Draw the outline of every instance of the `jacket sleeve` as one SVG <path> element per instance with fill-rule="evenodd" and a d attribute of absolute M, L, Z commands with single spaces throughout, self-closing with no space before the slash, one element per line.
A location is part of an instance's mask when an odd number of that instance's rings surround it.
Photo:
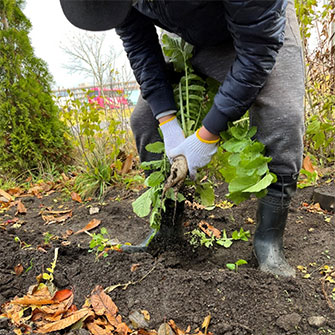
<path fill-rule="evenodd" d="M 165 69 L 166 65 L 158 39 L 155 26 L 152 20 L 143 15 L 134 8 L 132 8 L 131 12 L 124 23 L 120 26 L 116 28 L 116 32 L 121 38 L 136 79 L 140 86 L 143 98 L 148 102 L 155 117 L 166 110 L 176 110 L 172 87 L 168 81 Z"/>
<path fill-rule="evenodd" d="M 223 0 L 229 29 L 232 35 L 236 52 L 236 58 L 229 72 L 215 97 L 213 106 L 203 121 L 203 124 L 211 133 L 218 134 L 227 128 L 227 122 L 237 120 L 242 116 L 255 100 L 260 90 L 264 85 L 268 76 L 271 72 L 274 66 L 277 54 L 283 43 L 284 37 L 286 0 L 267 0 L 259 1 L 251 0 L 247 1 Z"/>

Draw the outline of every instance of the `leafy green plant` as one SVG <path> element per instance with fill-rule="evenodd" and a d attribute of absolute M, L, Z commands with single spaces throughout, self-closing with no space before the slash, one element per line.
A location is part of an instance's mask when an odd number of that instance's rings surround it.
<path fill-rule="evenodd" d="M 191 235 L 190 244 L 196 248 L 203 245 L 208 248 L 213 247 L 215 243 L 220 246 L 227 248 L 231 247 L 234 241 L 240 240 L 244 241 L 248 241 L 250 237 L 250 232 L 245 230 L 241 227 L 239 231 L 235 230 L 232 234 L 232 237 L 228 237 L 225 228 L 222 232 L 222 236 L 220 238 L 216 237 L 212 234 L 211 236 L 206 235 L 204 232 L 196 228 L 191 231 L 190 234 Z"/>
<path fill-rule="evenodd" d="M 301 169 L 300 172 L 300 176 L 303 175 L 306 177 L 303 179 L 299 178 L 299 183 L 298 181 L 297 187 L 301 189 L 307 187 L 317 185 L 318 175 L 317 171 L 310 172 L 310 171 L 303 169 Z"/>
<path fill-rule="evenodd" d="M 221 167 L 219 171 L 229 185 L 228 186 L 229 194 L 227 195 L 233 202 L 237 204 L 249 198 L 252 193 L 259 197 L 266 195 L 266 188 L 277 179 L 275 175 L 269 171 L 268 164 L 272 158 L 264 156 L 265 146 L 252 138 L 256 133 L 256 127 L 249 128 L 248 123 L 237 122 L 236 124 L 230 125 L 227 131 L 222 133 L 223 142 L 218 149 L 218 160 Z"/>
<path fill-rule="evenodd" d="M 106 228 L 100 228 L 100 233 L 96 234 L 97 233 L 91 234 L 87 232 L 86 232 L 90 237 L 91 235 L 91 240 L 89 246 L 90 250 L 88 251 L 92 253 L 95 248 L 96 259 L 98 259 L 101 254 L 103 257 L 107 257 L 108 255 L 107 249 L 110 248 L 114 249 L 118 249 L 121 245 L 114 242 L 109 236 L 108 232 Z"/>
<path fill-rule="evenodd" d="M 121 173 L 122 163 L 120 157 L 122 149 L 125 144 L 124 130 L 120 129 L 120 123 L 112 112 L 91 101 L 77 100 L 69 90 L 69 98 L 63 106 L 61 116 L 71 130 L 71 134 L 67 136 L 77 151 L 76 158 L 81 168 L 81 172 L 76 179 L 75 185 L 77 190 L 82 197 L 95 196 L 101 197 L 105 192 L 108 186 L 121 180 Z"/>
<path fill-rule="evenodd" d="M 244 259 L 240 259 L 234 263 L 227 263 L 226 266 L 229 270 L 237 272 L 239 267 L 240 266 L 246 264 L 247 264 L 247 260 L 246 262 Z"/>
<path fill-rule="evenodd" d="M 50 243 L 51 239 L 55 236 L 54 235 L 48 232 L 46 232 L 43 234 L 44 238 L 43 241 L 46 245 Z"/>
<path fill-rule="evenodd" d="M 18 243 L 19 243 L 21 249 L 26 249 L 31 247 L 31 244 L 28 244 L 20 239 L 18 236 L 15 236 L 14 241 Z"/>
<path fill-rule="evenodd" d="M 335 130 L 335 82 L 333 71 L 335 64 L 332 49 L 333 45 L 332 42 L 334 36 L 331 35 L 333 25 L 335 9 L 334 1 L 330 1 L 319 7 L 319 2 L 315 0 L 295 0 L 295 5 L 304 47 L 304 52 L 306 67 L 306 86 L 305 114 L 306 124 L 305 151 L 312 156 L 314 161 L 319 163 L 322 166 L 332 166 L 335 161 L 335 146 L 334 142 Z M 313 29 L 315 38 L 311 44 L 310 39 Z"/>
<path fill-rule="evenodd" d="M 177 194 L 177 200 L 172 189 L 169 190 L 162 199 L 163 189 L 163 183 L 166 179 L 169 172 L 170 165 L 166 157 L 165 156 L 160 160 L 141 163 L 141 168 L 149 170 L 155 169 L 156 171 L 152 172 L 145 180 L 145 185 L 150 188 L 132 203 L 133 211 L 140 217 L 147 217 L 150 213 L 150 226 L 156 231 L 158 231 L 160 227 L 161 211 L 165 211 L 165 199 L 171 199 L 175 201 L 184 201 L 184 196 L 180 193 Z M 154 153 L 159 153 L 163 154 L 164 150 L 164 145 L 161 141 L 146 145 L 147 150 Z"/>

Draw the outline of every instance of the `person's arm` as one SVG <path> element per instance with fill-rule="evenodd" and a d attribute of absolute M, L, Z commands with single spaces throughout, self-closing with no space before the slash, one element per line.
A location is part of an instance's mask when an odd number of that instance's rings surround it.
<path fill-rule="evenodd" d="M 148 102 L 155 117 L 167 111 L 174 111 L 176 108 L 172 88 L 167 78 L 165 67 L 166 67 L 161 48 L 153 21 L 139 12 L 133 7 L 125 22 L 120 26 L 116 28 L 116 32 L 122 39 L 124 48 L 126 52 L 137 81 L 141 88 L 141 93 L 144 99 Z"/>
<path fill-rule="evenodd" d="M 215 97 L 213 106 L 203 121 L 203 124 L 207 130 L 213 134 L 218 134 L 227 128 L 227 122 L 237 120 L 242 116 L 255 100 L 260 90 L 264 85 L 275 64 L 277 54 L 283 43 L 285 26 L 285 13 L 287 0 L 266 0 L 262 1 L 223 1 L 226 12 L 226 17 L 228 24 L 228 28 L 233 36 L 236 53 L 236 58 L 228 74 Z"/>

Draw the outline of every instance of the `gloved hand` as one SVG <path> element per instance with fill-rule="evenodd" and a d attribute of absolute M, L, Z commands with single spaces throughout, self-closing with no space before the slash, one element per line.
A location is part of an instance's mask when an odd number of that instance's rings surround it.
<path fill-rule="evenodd" d="M 197 169 L 203 167 L 208 164 L 211 160 L 212 156 L 216 153 L 217 149 L 217 144 L 219 141 L 219 139 L 211 141 L 204 140 L 198 135 L 199 130 L 192 135 L 187 138 L 178 146 L 170 151 L 171 158 L 175 158 L 175 157 L 180 155 L 184 155 L 187 161 L 190 177 L 194 180 L 196 176 Z"/>
<path fill-rule="evenodd" d="M 160 125 L 159 125 L 163 135 L 164 144 L 166 153 L 170 160 L 170 153 L 172 149 L 173 149 L 182 143 L 185 139 L 185 137 L 182 128 L 181 128 L 177 119 L 175 115 L 172 115 L 169 119 L 160 123 Z"/>

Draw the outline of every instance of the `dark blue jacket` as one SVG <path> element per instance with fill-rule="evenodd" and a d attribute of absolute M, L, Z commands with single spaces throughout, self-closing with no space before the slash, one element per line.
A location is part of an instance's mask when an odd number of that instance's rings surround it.
<path fill-rule="evenodd" d="M 260 1 L 250 0 L 193 1 L 189 0 L 139 0 L 133 7 L 126 20 L 115 30 L 122 40 L 136 78 L 141 88 L 142 95 L 148 102 L 155 116 L 167 110 L 176 109 L 172 89 L 165 72 L 165 64 L 154 25 L 159 26 L 168 31 L 176 33 L 188 42 L 198 47 L 223 44 L 229 39 L 233 38 L 237 56 L 230 71 L 215 97 L 213 106 L 203 121 L 204 126 L 212 133 L 217 134 L 226 128 L 227 122 L 239 119 L 252 104 L 273 68 L 278 51 L 282 45 L 284 37 L 286 0 L 264 0 Z"/>

